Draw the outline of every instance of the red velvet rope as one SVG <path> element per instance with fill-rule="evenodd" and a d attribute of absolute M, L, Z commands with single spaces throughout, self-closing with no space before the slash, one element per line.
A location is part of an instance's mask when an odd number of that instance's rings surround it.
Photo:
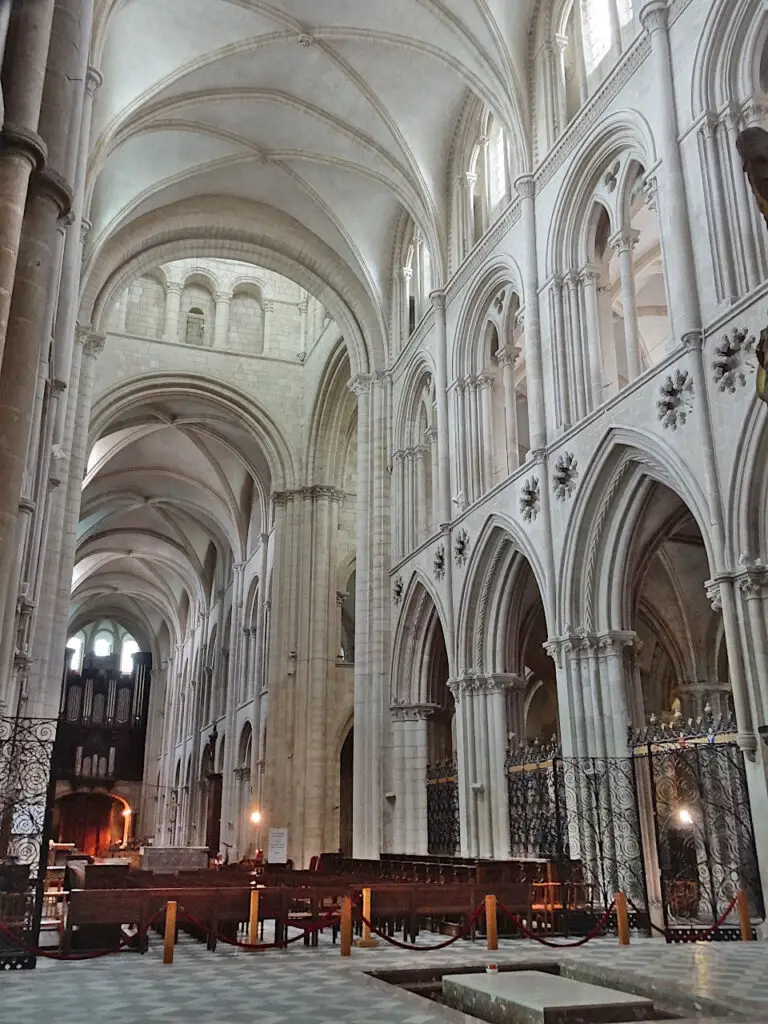
<path fill-rule="evenodd" d="M 398 948 L 417 951 L 436 951 L 449 947 L 465 936 L 482 914 L 484 910 L 484 904 L 480 904 L 473 914 L 456 935 L 441 943 L 430 946 L 415 945 L 399 941 L 379 931 L 360 913 L 360 919 L 372 932 L 386 942 Z"/>
<path fill-rule="evenodd" d="M 117 947 L 111 949 L 69 954 L 61 953 L 30 945 L 25 942 L 1 921 L 0 924 L 0 932 L 10 941 L 24 952 L 30 955 L 38 956 L 55 961 L 78 961 L 94 959 L 116 954 L 139 938 L 139 945 L 149 928 L 165 913 L 166 908 L 162 907 L 157 913 L 146 925 L 141 928 L 130 938 L 121 940 Z"/>
<path fill-rule="evenodd" d="M 615 908 L 614 900 L 593 930 L 586 936 L 574 942 L 566 942 L 556 943 L 542 938 L 527 928 L 521 918 L 512 912 L 501 903 L 497 901 L 497 907 L 508 919 L 514 923 L 525 936 L 545 946 L 552 948 L 578 948 L 599 935 L 608 921 Z"/>
<path fill-rule="evenodd" d="M 180 905 L 178 909 L 180 914 L 192 925 L 209 935 L 216 940 L 235 947 L 251 951 L 260 951 L 278 948 L 284 948 L 302 939 L 306 935 L 318 932 L 332 924 L 337 923 L 339 919 L 338 911 L 334 909 L 322 918 L 305 927 L 294 924 L 289 927 L 297 927 L 301 929 L 298 935 L 291 938 L 271 943 L 260 943 L 254 944 L 241 942 L 227 937 L 209 927 L 196 919 Z"/>

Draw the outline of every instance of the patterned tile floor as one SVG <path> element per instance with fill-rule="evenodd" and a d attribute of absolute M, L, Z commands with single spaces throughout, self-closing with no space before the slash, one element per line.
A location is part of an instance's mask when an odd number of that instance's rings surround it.
<path fill-rule="evenodd" d="M 40 962 L 36 971 L 0 972 L 0 1020 L 9 1024 L 37 1024 L 55 1014 L 57 1020 L 108 1021 L 112 1024 L 142 1024 L 155 1021 L 171 1024 L 415 1024 L 446 1024 L 442 1011 L 425 1000 L 366 978 L 364 971 L 485 965 L 489 957 L 482 944 L 461 942 L 444 951 L 415 953 L 382 946 L 372 950 L 353 950 L 352 958 L 343 961 L 327 936 L 315 950 L 296 945 L 285 951 L 251 953 L 220 946 L 215 953 L 182 936 L 173 966 L 163 966 L 161 940 L 154 937 L 145 957 L 132 953 L 90 961 L 71 963 Z M 605 983 L 620 979 L 623 987 L 647 987 L 650 980 L 663 1000 L 683 996 L 692 1020 L 724 1019 L 726 1006 L 737 1019 L 763 1024 L 768 1020 L 768 943 L 668 946 L 657 940 L 637 940 L 627 949 L 606 938 L 566 954 L 525 941 L 501 941 L 497 962 L 560 961 L 564 972 Z"/>

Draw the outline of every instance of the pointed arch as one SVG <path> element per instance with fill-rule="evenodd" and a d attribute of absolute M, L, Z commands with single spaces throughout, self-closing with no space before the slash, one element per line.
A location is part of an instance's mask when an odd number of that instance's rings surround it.
<path fill-rule="evenodd" d="M 505 623 L 512 613 L 512 605 L 516 599 L 515 582 L 521 582 L 529 569 L 543 606 L 546 623 L 546 579 L 543 568 L 532 546 L 515 522 L 497 513 L 487 519 L 475 546 L 460 599 L 458 624 L 456 633 L 458 640 L 457 664 L 460 675 L 501 673 L 509 671 Z M 523 665 L 516 665 L 514 671 L 520 671 Z"/>
<path fill-rule="evenodd" d="M 447 635 L 445 611 L 438 593 L 427 578 L 420 571 L 414 571 L 403 595 L 402 608 L 394 637 L 390 689 L 390 703 L 412 704 L 429 703 L 428 678 L 423 668 L 430 653 L 430 646 L 435 636 L 435 629 L 438 628 L 443 638 Z M 450 667 L 450 654 L 446 647 Z"/>
<path fill-rule="evenodd" d="M 628 556 L 633 530 L 654 483 L 662 484 L 677 496 L 690 512 L 700 531 L 712 573 L 717 565 L 714 540 L 711 535 L 709 504 L 703 490 L 691 469 L 668 443 L 641 430 L 623 427 L 609 429 L 585 470 L 583 484 L 576 497 L 566 531 L 566 538 L 557 590 L 558 599 L 557 620 L 564 633 L 577 626 L 592 630 L 619 629 L 627 620 L 622 575 Z"/>

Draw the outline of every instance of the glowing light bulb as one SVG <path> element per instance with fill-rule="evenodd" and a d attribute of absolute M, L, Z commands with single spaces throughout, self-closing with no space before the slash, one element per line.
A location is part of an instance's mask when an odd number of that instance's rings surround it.
<path fill-rule="evenodd" d="M 250 816 L 250 819 L 253 824 L 258 824 L 261 822 L 262 818 L 261 812 L 255 809 Z"/>
<path fill-rule="evenodd" d="M 689 825 L 693 823 L 693 818 L 690 811 L 685 808 L 681 808 L 678 813 L 679 821 L 682 823 L 680 824 Z"/>

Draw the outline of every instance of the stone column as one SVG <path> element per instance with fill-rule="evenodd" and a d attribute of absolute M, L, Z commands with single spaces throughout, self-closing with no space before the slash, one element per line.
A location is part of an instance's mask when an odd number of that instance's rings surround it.
<path fill-rule="evenodd" d="M 54 0 L 31 0 L 22 4 L 13 4 L 2 68 L 2 86 L 4 106 L 4 122 L 0 131 L 0 284 L 0 361 L 3 354 L 15 277 L 29 182 L 33 171 L 42 169 L 46 160 L 46 145 L 38 134 L 39 120 L 54 9 Z"/>
<path fill-rule="evenodd" d="M 77 390 L 77 401 L 70 458 L 59 568 L 55 576 L 57 588 L 56 608 L 51 635 L 50 657 L 47 676 L 42 680 L 47 701 L 52 702 L 57 696 L 68 620 L 72 573 L 74 564 L 83 480 L 88 451 L 88 432 L 95 376 L 95 361 L 104 348 L 106 337 L 87 328 L 80 328 L 76 340 L 82 348 L 80 378 Z"/>
<path fill-rule="evenodd" d="M 467 450 L 468 476 L 470 485 L 468 498 L 470 502 L 478 500 L 483 492 L 479 430 L 479 426 L 477 386 L 477 378 L 473 376 L 467 379 L 467 403 L 466 410 L 468 426 L 467 435 Z"/>
<path fill-rule="evenodd" d="M 685 184 L 678 140 L 679 135 L 675 102 L 673 69 L 667 21 L 668 17 L 667 0 L 649 0 L 639 11 L 640 22 L 649 34 L 652 48 L 651 75 L 657 89 L 656 122 L 655 127 L 664 185 L 659 191 L 660 217 L 663 241 L 663 254 L 670 288 L 669 303 L 673 340 L 701 327 L 701 317 Z"/>
<path fill-rule="evenodd" d="M 74 183 L 72 211 L 74 219 L 66 237 L 58 306 L 56 314 L 54 338 L 54 374 L 57 379 L 64 382 L 69 381 L 74 343 L 84 240 L 83 227 L 83 215 L 88 156 L 90 147 L 92 117 L 94 96 L 102 81 L 102 76 L 96 68 L 88 67 L 86 74 L 81 105 L 80 128 Z M 53 441 L 57 444 L 62 444 L 67 403 L 61 400 L 57 404 L 56 425 Z M 85 45 L 86 53 L 89 41 Z"/>
<path fill-rule="evenodd" d="M 556 342 L 557 358 L 557 375 L 560 409 L 560 425 L 564 431 L 571 426 L 571 392 L 568 368 L 569 363 L 568 354 L 568 348 L 565 325 L 564 297 L 563 293 L 564 279 L 560 276 L 555 276 L 553 280 Z"/>
<path fill-rule="evenodd" d="M 397 745 L 396 770 L 395 834 L 400 844 L 396 852 L 412 855 L 426 855 L 428 846 L 426 781 L 428 757 L 428 720 L 434 710 L 434 706 L 427 704 L 401 704 L 390 708 Z"/>
<path fill-rule="evenodd" d="M 718 142 L 718 129 L 722 128 L 719 118 L 713 114 L 707 114 L 699 131 L 704 145 L 705 163 L 709 170 L 711 186 L 709 198 L 714 221 L 715 235 L 718 258 L 714 269 L 722 274 L 722 300 L 729 305 L 735 302 L 739 294 L 735 269 L 732 236 L 726 205 L 727 197 Z M 737 130 L 732 137 L 728 137 L 728 146 L 731 147 L 737 163 L 741 163 L 735 144 L 735 137 Z M 744 179 L 743 172 L 739 166 L 739 178 Z"/>
<path fill-rule="evenodd" d="M 410 318 L 410 310 L 411 284 L 413 276 L 413 270 L 409 267 L 404 267 L 401 269 L 402 281 L 402 302 L 401 306 L 402 320 L 402 347 L 405 347 L 411 335 Z"/>
<path fill-rule="evenodd" d="M 165 306 L 165 315 L 163 335 L 163 339 L 168 342 L 180 342 L 179 329 L 181 298 L 183 287 L 181 283 L 170 282 L 166 285 Z"/>
<path fill-rule="evenodd" d="M 610 240 L 610 244 L 617 257 L 620 270 L 622 303 L 628 378 L 629 383 L 638 378 L 642 371 L 640 351 L 640 341 L 637 312 L 633 260 L 633 251 L 639 239 L 639 232 L 630 229 L 621 231 Z"/>
<path fill-rule="evenodd" d="M 416 510 L 415 506 L 416 500 L 415 475 L 415 453 L 413 448 L 408 448 L 405 453 L 405 497 L 406 501 L 405 512 L 405 553 L 410 553 L 416 546 Z"/>
<path fill-rule="evenodd" d="M 492 421 L 491 394 L 494 380 L 491 373 L 483 373 L 478 376 L 478 382 L 481 426 L 481 457 L 485 491 L 490 490 L 494 482 L 494 451 Z"/>
<path fill-rule="evenodd" d="M 274 301 L 266 299 L 263 302 L 263 340 L 262 353 L 269 353 L 272 338 L 272 321 L 274 310 Z"/>
<path fill-rule="evenodd" d="M 587 400 L 584 367 L 579 294 L 580 280 L 577 271 L 570 271 L 565 278 L 568 294 L 569 312 L 571 332 L 571 347 L 573 363 L 573 393 L 575 413 L 577 422 L 587 414 Z"/>
<path fill-rule="evenodd" d="M 439 483 L 439 459 L 437 439 L 437 432 L 435 428 L 428 428 L 425 435 L 429 448 L 431 470 L 432 492 L 432 508 L 430 511 L 431 522 L 429 532 L 431 533 L 438 529 L 440 524 Z"/>
<path fill-rule="evenodd" d="M 393 454 L 395 502 L 393 506 L 396 516 L 393 533 L 393 545 L 397 558 L 402 557 L 405 553 L 405 528 L 404 524 L 405 504 L 405 451 L 398 451 Z"/>
<path fill-rule="evenodd" d="M 531 174 L 517 179 L 515 187 L 521 198 L 521 220 L 524 244 L 525 335 L 526 343 L 526 370 L 528 385 L 528 400 L 530 431 L 530 450 L 534 455 L 543 449 L 546 443 L 546 430 L 539 306 L 535 208 L 535 180 Z"/>
<path fill-rule="evenodd" d="M 559 130 L 558 135 L 562 135 L 568 123 L 566 76 L 566 55 L 568 47 L 568 37 L 557 33 L 555 37 L 556 55 L 556 74 L 557 112 L 559 124 Z"/>
<path fill-rule="evenodd" d="M 607 744 L 607 756 L 611 758 L 625 758 L 628 754 L 628 729 L 632 723 L 632 719 L 624 661 L 625 648 L 636 643 L 636 633 L 621 631 L 612 631 L 598 636 L 598 642 L 602 664 L 601 676 L 603 683 L 603 706 L 605 714 L 605 728 Z"/>
<path fill-rule="evenodd" d="M 373 517 L 372 498 L 372 445 L 373 441 L 372 378 L 366 375 L 357 375 L 350 383 L 351 390 L 356 394 L 358 403 L 357 452 L 357 498 L 358 504 L 356 520 L 357 541 L 356 564 L 356 658 L 354 672 L 354 721 L 353 840 L 353 856 L 363 858 L 378 857 L 380 828 L 377 824 L 380 818 L 381 791 L 375 787 L 376 772 L 372 761 L 381 755 L 375 732 L 371 671 L 372 667 L 370 621 L 372 606 L 373 565 L 370 538 Z"/>
<path fill-rule="evenodd" d="M 505 426 L 507 455 L 507 474 L 514 472 L 520 465 L 517 414 L 517 397 L 514 378 L 514 369 L 520 350 L 514 346 L 508 345 L 499 348 L 496 353 L 496 358 L 502 369 L 504 396 Z"/>
<path fill-rule="evenodd" d="M 16 520 L 34 408 L 34 396 L 52 277 L 57 218 L 68 209 L 69 195 L 56 178 L 44 171 L 32 180 L 19 250 L 16 275 L 0 378 L 0 551 L 0 623 L 3 619 L 6 599 L 13 600 L 14 596 L 7 593 L 11 580 Z"/>
<path fill-rule="evenodd" d="M 215 303 L 214 346 L 218 349 L 224 349 L 229 347 L 228 340 L 230 309 L 230 304 L 232 300 L 232 292 L 216 292 Z"/>
<path fill-rule="evenodd" d="M 437 426 L 438 464 L 439 524 L 451 522 L 450 495 L 450 467 L 447 368 L 446 297 L 444 292 L 436 291 L 431 294 L 435 320 L 435 393 Z"/>
<path fill-rule="evenodd" d="M 747 614 L 745 623 L 749 637 L 748 645 L 751 649 L 751 666 L 753 681 L 753 700 L 758 713 L 758 722 L 768 725 L 768 569 L 764 566 L 756 566 L 750 565 L 745 574 L 739 578 L 739 586 Z"/>
<path fill-rule="evenodd" d="M 596 409 L 603 403 L 603 374 L 600 327 L 598 300 L 598 283 L 601 275 L 595 266 L 587 265 L 580 271 L 580 281 L 583 290 L 587 335 L 591 408 Z M 634 284 L 631 289 L 634 295 Z"/>
<path fill-rule="evenodd" d="M 60 585 L 59 574 L 67 502 L 78 399 L 84 336 L 77 327 L 75 334 L 79 341 L 74 346 L 70 365 L 69 384 L 66 394 L 66 402 L 60 402 L 60 406 L 66 405 L 66 414 L 61 443 L 54 453 L 54 468 L 63 485 L 54 490 L 42 576 L 42 583 L 33 639 L 33 660 L 30 672 L 30 678 L 33 689 L 39 689 L 45 686 L 49 664 L 58 665 L 63 654 L 63 648 L 66 638 L 61 639 L 61 648 L 53 649 L 54 627 Z"/>
<path fill-rule="evenodd" d="M 455 679 L 450 679 L 447 684 L 453 696 L 455 705 L 457 778 L 459 798 L 460 832 L 460 853 L 462 857 L 479 857 L 478 827 L 472 775 L 475 761 L 475 732 L 472 703 L 474 680 L 470 675 Z"/>
<path fill-rule="evenodd" d="M 495 859 L 507 860 L 510 856 L 509 819 L 509 807 L 506 771 L 507 737 L 507 692 L 509 688 L 518 688 L 526 683 L 520 676 L 499 674 L 489 677 L 486 682 L 486 726 L 488 733 L 488 799 L 491 810 L 491 856 Z"/>
<path fill-rule="evenodd" d="M 610 50 L 612 51 L 614 60 L 618 60 L 622 52 L 621 37 L 621 28 L 617 4 L 616 0 L 608 0 L 610 33 Z"/>
<path fill-rule="evenodd" d="M 414 451 L 416 480 L 416 515 L 418 527 L 417 545 L 423 543 L 429 535 L 429 511 L 427 503 L 426 472 L 427 458 L 431 454 L 425 445 L 418 445 Z"/>

